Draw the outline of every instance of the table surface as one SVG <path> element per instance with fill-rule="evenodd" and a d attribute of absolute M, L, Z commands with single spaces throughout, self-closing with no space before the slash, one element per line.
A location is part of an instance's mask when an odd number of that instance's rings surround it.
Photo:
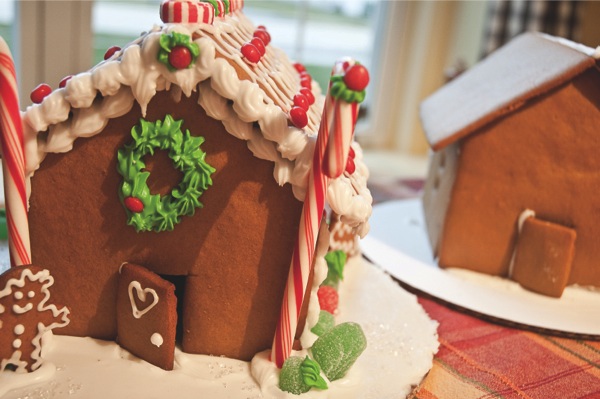
<path fill-rule="evenodd" d="M 439 350 L 434 359 L 432 369 L 413 393 L 411 398 L 428 399 L 451 399 L 515 398 L 542 399 L 600 398 L 600 341 L 570 339 L 521 330 L 493 323 L 462 312 L 425 294 L 417 293 L 419 301 L 431 318 L 439 322 L 438 332 L 440 345 Z M 387 180 L 384 184 L 370 183 L 375 203 L 393 199 L 419 197 L 424 183 L 420 179 L 406 180 Z"/>

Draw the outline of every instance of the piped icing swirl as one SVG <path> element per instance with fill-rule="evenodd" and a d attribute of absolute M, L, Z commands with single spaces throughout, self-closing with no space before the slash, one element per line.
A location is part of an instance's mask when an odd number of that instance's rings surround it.
<path fill-rule="evenodd" d="M 300 88 L 300 80 L 297 72 L 282 51 L 271 45 L 266 47 L 266 53 L 257 64 L 247 64 L 240 51 L 241 46 L 252 38 L 255 27 L 241 12 L 235 12 L 208 24 L 167 24 L 154 28 L 88 71 L 74 76 L 61 88 L 54 91 L 39 104 L 30 105 L 22 115 L 24 128 L 27 182 L 32 176 L 48 153 L 63 153 L 71 150 L 75 139 L 89 137 L 101 132 L 110 119 L 124 115 L 131 110 L 135 102 L 139 104 L 144 116 L 149 103 L 158 91 L 170 90 L 175 99 L 182 94 L 188 97 L 198 89 L 200 93 L 198 104 L 213 118 L 221 121 L 230 134 L 247 142 L 248 147 L 256 157 L 274 162 L 274 178 L 280 185 L 291 184 L 296 198 L 302 202 L 305 196 L 315 143 L 324 102 L 319 85 L 313 82 L 310 89 L 317 101 L 307 111 L 308 123 L 302 130 L 289 123 L 288 114 L 294 105 L 293 98 Z M 332 181 L 328 191 L 328 200 L 332 209 L 362 236 L 367 233 L 372 199 L 366 185 L 368 173 L 361 156 L 357 156 L 355 173 L 347 173 Z M 172 70 L 157 60 L 161 36 L 174 32 L 189 36 L 201 50 L 191 68 Z M 360 154 L 359 144 L 353 143 L 354 150 Z"/>

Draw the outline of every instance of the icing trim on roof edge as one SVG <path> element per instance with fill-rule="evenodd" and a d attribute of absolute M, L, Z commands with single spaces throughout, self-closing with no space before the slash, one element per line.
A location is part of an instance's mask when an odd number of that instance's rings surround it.
<path fill-rule="evenodd" d="M 251 67 L 243 60 L 239 50 L 242 43 L 252 37 L 253 25 L 242 13 L 238 12 L 215 20 L 213 24 L 169 24 L 154 28 L 87 72 L 73 76 L 62 89 L 55 90 L 40 103 L 30 106 L 22 114 L 25 141 L 27 194 L 29 198 L 31 187 L 29 180 L 49 152 L 60 153 L 70 151 L 76 138 L 90 137 L 102 131 L 110 119 L 124 115 L 138 102 L 144 116 L 147 105 L 158 91 L 170 90 L 177 100 L 183 94 L 189 97 L 196 89 L 201 91 L 199 103 L 210 116 L 221 121 L 229 133 L 247 142 L 249 148 L 256 157 L 274 162 L 274 178 L 280 185 L 291 183 L 296 198 L 302 202 L 305 195 L 310 167 L 323 104 L 323 97 L 317 84 L 313 82 L 311 89 L 317 100 L 308 110 L 308 125 L 302 130 L 288 124 L 288 113 L 293 105 L 292 98 L 299 86 L 297 72 L 290 63 L 282 63 L 277 60 L 288 57 L 280 50 L 270 46 L 259 64 Z M 368 230 L 368 218 L 371 213 L 372 198 L 365 184 L 369 173 L 360 156 L 356 156 L 357 168 L 353 175 L 344 175 L 333 181 L 328 190 L 328 201 L 332 209 L 362 237 Z M 189 35 L 200 48 L 200 53 L 192 68 L 172 72 L 156 60 L 160 35 L 177 31 Z M 223 55 L 253 80 L 239 80 L 237 71 Z M 354 150 L 359 150 L 358 144 L 353 143 Z M 260 126 L 260 130 L 255 127 L 255 121 Z"/>

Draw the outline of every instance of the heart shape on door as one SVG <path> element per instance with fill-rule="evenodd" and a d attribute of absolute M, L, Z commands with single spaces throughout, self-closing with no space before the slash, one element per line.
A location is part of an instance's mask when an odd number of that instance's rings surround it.
<path fill-rule="evenodd" d="M 131 281 L 128 287 L 128 291 L 133 314 L 136 319 L 139 319 L 145 314 L 149 311 L 157 304 L 159 299 L 157 294 L 155 290 L 150 288 L 146 288 L 142 289 L 141 284 L 137 281 Z M 140 302 L 145 303 L 148 295 L 152 296 L 152 300 L 144 309 L 139 309 L 136 303 L 133 293 L 134 289 Z"/>

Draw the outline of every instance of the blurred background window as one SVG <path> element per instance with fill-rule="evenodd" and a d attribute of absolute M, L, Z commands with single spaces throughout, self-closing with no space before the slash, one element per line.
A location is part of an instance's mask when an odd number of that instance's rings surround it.
<path fill-rule="evenodd" d="M 245 0 L 244 12 L 258 25 L 265 25 L 271 34 L 274 45 L 283 48 L 293 60 L 303 63 L 325 90 L 333 62 L 341 56 L 351 56 L 367 66 L 372 77 L 357 129 L 357 138 L 374 161 L 374 174 L 397 173 L 405 170 L 410 174 L 424 174 L 429 148 L 421 128 L 418 110 L 420 102 L 446 82 L 518 33 L 527 30 L 537 30 L 573 39 L 591 47 L 600 45 L 600 1 L 504 0 L 472 1 L 291 0 Z M 22 106 L 27 106 L 29 93 L 38 84 L 44 82 L 55 88 L 64 76 L 84 71 L 102 59 L 106 49 L 114 45 L 121 46 L 138 37 L 141 31 L 160 23 L 158 11 L 159 0 L 79 0 L 0 0 L 0 34 L 8 40 L 16 59 Z M 403 159 L 416 160 L 407 165 Z"/>

